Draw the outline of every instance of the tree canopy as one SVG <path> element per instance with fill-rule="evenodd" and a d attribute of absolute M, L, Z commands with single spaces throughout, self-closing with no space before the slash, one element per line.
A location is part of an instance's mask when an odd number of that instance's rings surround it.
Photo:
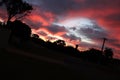
<path fill-rule="evenodd" d="M 105 57 L 108 58 L 113 58 L 113 50 L 110 48 L 105 48 L 104 53 Z"/>
<path fill-rule="evenodd" d="M 39 36 L 38 34 L 32 34 L 32 36 L 33 38 L 37 38 L 38 40 Z"/>
<path fill-rule="evenodd" d="M 32 11 L 30 10 L 33 10 L 33 7 L 29 4 L 26 2 L 22 0 L 1 0 L 0 5 L 4 4 L 7 10 L 8 20 L 9 21 L 14 17 L 16 17 L 16 19 L 21 18 L 25 16 Z M 20 17 L 17 16 L 18 14 L 19 16 Z"/>
<path fill-rule="evenodd" d="M 10 27 L 8 28 L 10 28 L 12 32 L 12 36 L 13 35 L 22 39 L 27 40 L 30 38 L 31 34 L 31 32 L 32 32 L 30 27 L 26 24 L 21 22 L 22 21 L 17 20 L 15 21 L 10 23 Z M 17 27 L 16 28 L 16 26 L 17 26 Z"/>
<path fill-rule="evenodd" d="M 54 43 L 61 46 L 65 46 L 66 44 L 64 40 L 59 40 L 61 39 L 57 40 L 54 42 Z"/>

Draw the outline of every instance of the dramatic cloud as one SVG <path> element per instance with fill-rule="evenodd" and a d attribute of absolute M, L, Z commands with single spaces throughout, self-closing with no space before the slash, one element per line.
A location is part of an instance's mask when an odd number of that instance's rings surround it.
<path fill-rule="evenodd" d="M 84 35 L 85 36 L 90 39 L 96 40 L 102 38 L 107 37 L 107 32 L 103 29 L 100 27 L 96 25 L 90 26 L 88 24 L 88 26 L 80 28 L 79 33 L 80 34 Z"/>
<path fill-rule="evenodd" d="M 51 31 L 49 32 L 53 34 L 57 34 L 61 33 L 61 36 L 63 32 L 63 34 L 67 32 L 67 31 L 64 26 L 52 25 L 47 27 L 46 27 L 48 31 Z"/>
<path fill-rule="evenodd" d="M 79 37 L 74 36 L 76 35 L 71 34 L 69 35 L 65 34 L 61 36 L 63 37 L 70 40 L 70 41 L 79 39 L 81 42 L 81 38 Z"/>
<path fill-rule="evenodd" d="M 115 55 L 114 57 L 120 58 L 120 37 L 119 39 L 120 33 L 120 8 L 120 0 L 77 0 L 23 0 L 26 1 L 33 5 L 34 9 L 31 15 L 23 19 L 25 23 L 29 25 L 33 30 L 33 31 L 41 36 L 45 37 L 45 39 L 49 38 L 53 38 L 55 39 L 59 38 L 63 39 L 69 43 L 75 44 L 79 44 L 82 50 L 92 47 L 94 47 L 100 49 L 100 48 L 102 44 L 102 38 L 104 37 L 108 38 L 108 40 L 105 45 L 106 47 L 110 47 L 113 48 Z M 0 18 L 5 20 L 7 16 L 7 14 L 5 10 L 5 7 L 2 6 L 0 9 Z"/>

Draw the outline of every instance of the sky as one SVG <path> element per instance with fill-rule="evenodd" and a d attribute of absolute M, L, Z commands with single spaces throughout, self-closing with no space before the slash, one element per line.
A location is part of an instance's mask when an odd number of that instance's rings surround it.
<path fill-rule="evenodd" d="M 62 39 L 66 41 L 67 45 L 71 45 L 76 46 L 74 45 L 79 44 L 79 49 L 82 50 L 86 50 L 90 48 L 94 48 L 101 49 L 103 38 L 107 38 L 108 39 L 106 42 L 105 47 L 108 47 L 113 49 L 114 53 L 114 57 L 120 59 L 120 36 L 119 38 L 120 32 L 120 0 L 76 0 L 23 0 L 25 1 L 32 5 L 34 9 L 33 10 L 31 14 L 23 19 L 24 22 L 29 25 L 32 29 L 33 33 L 39 34 L 40 38 L 42 38 L 46 40 L 51 40 Z M 0 8 L 0 17 L 1 19 L 5 19 L 7 15 L 5 15 L 6 11 L 5 12 L 5 8 Z"/>

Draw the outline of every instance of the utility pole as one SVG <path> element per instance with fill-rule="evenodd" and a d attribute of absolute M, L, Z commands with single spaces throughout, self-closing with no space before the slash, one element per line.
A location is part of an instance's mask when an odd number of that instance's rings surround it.
<path fill-rule="evenodd" d="M 79 45 L 76 45 L 75 49 L 78 49 Z"/>
<path fill-rule="evenodd" d="M 104 46 L 107 39 L 108 38 L 103 38 L 103 42 L 101 50 L 103 53 Z"/>

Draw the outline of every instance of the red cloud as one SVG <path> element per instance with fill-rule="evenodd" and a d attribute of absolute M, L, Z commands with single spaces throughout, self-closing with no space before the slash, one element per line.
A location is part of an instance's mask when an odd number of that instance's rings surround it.
<path fill-rule="evenodd" d="M 33 15 L 29 16 L 29 19 L 34 22 L 41 22 L 43 26 L 48 26 L 49 25 L 48 21 L 47 21 L 42 17 L 39 15 Z"/>

